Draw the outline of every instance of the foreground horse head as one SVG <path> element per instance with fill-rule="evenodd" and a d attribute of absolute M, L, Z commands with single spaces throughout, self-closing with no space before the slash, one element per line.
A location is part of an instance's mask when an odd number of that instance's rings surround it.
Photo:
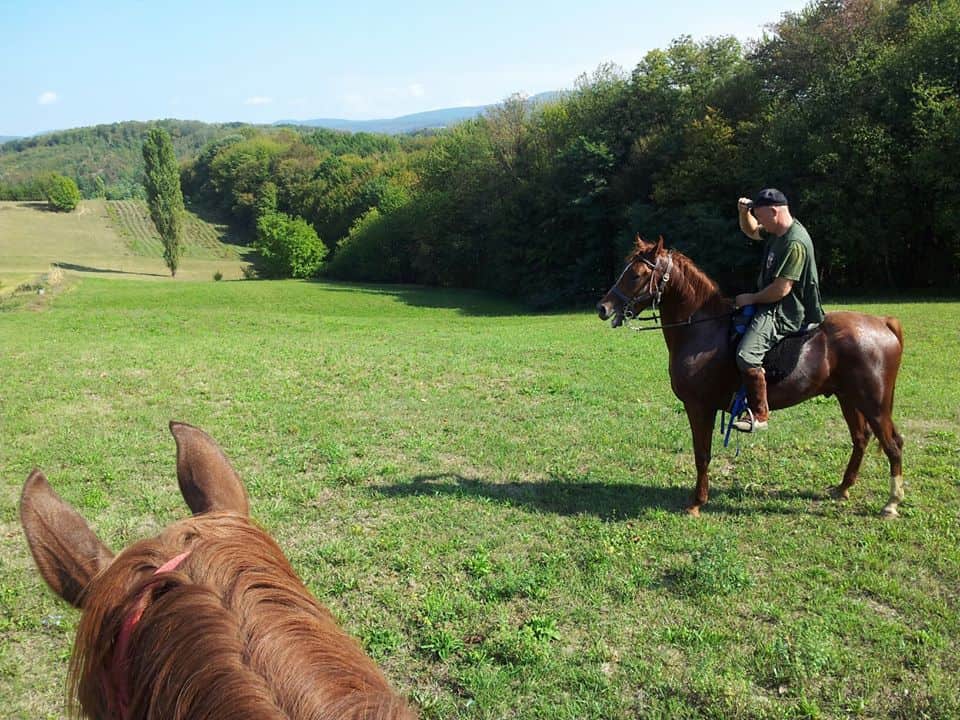
<path fill-rule="evenodd" d="M 602 321 L 612 317 L 611 324 L 615 329 L 621 325 L 628 314 L 635 314 L 659 301 L 664 288 L 664 277 L 669 277 L 669 269 L 664 250 L 663 237 L 656 243 L 647 243 L 637 234 L 635 249 L 627 259 L 626 265 L 615 283 L 597 304 L 596 308 Z"/>
<path fill-rule="evenodd" d="M 717 284 L 681 253 L 664 249 L 662 237 L 657 244 L 645 243 L 638 235 L 637 244 L 615 284 L 596 305 L 601 320 L 611 319 L 614 327 L 647 307 L 656 306 L 663 321 L 663 335 L 668 349 L 671 386 L 676 396 L 683 402 L 692 433 L 697 482 L 688 512 L 697 516 L 709 495 L 708 469 L 717 411 L 726 410 L 741 381 L 735 362 L 735 347 L 730 331 L 733 302 L 722 295 Z M 846 499 L 858 476 L 866 444 L 875 435 L 888 458 L 890 469 L 890 493 L 882 514 L 894 518 L 904 497 L 902 470 L 903 440 L 892 419 L 894 392 L 903 350 L 903 330 L 895 317 L 880 317 L 854 312 L 829 312 L 817 330 L 797 341 L 796 361 L 780 379 L 768 381 L 768 399 L 771 410 L 788 407 L 819 395 L 836 395 L 853 441 L 852 453 L 840 484 L 830 490 L 835 498 Z"/>
<path fill-rule="evenodd" d="M 171 421 L 170 428 L 177 443 L 177 472 L 181 491 L 194 516 L 171 525 L 155 538 L 137 542 L 115 557 L 70 505 L 58 496 L 38 469 L 26 480 L 21 499 L 21 520 L 33 556 L 44 580 L 59 596 L 82 610 L 71 665 L 71 685 L 84 715 L 100 720 L 185 719 L 292 720 L 330 718 L 414 718 L 406 703 L 393 691 L 375 664 L 308 592 L 275 542 L 249 518 L 245 487 L 216 443 L 201 429 Z"/>

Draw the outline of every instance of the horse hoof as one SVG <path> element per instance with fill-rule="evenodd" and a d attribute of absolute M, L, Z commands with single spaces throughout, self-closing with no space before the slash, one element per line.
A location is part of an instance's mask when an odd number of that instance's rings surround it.
<path fill-rule="evenodd" d="M 894 519 L 899 517 L 899 513 L 895 504 L 887 504 L 883 509 L 881 513 L 881 517 L 885 519 Z"/>
<path fill-rule="evenodd" d="M 688 516 L 693 517 L 699 517 L 700 513 L 699 506 L 694 505 L 686 508 L 685 511 Z"/>
<path fill-rule="evenodd" d="M 835 500 L 849 500 L 849 493 L 848 489 L 841 488 L 840 486 L 833 486 L 828 489 L 828 495 Z"/>

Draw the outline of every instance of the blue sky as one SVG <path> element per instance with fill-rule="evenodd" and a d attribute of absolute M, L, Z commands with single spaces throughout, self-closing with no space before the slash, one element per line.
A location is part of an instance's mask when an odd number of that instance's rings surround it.
<path fill-rule="evenodd" d="M 760 38 L 766 25 L 808 4 L 801 0 L 772 0 L 768 2 L 681 0 L 655 2 L 616 0 L 529 2 L 393 1 L 336 2 L 326 9 L 323 2 L 166 0 L 162 2 L 80 2 L 0 0 L 3 70 L 0 74 L 0 135 L 27 135 L 42 131 L 122 121 L 166 118 L 267 123 L 282 119 L 337 118 L 360 119 L 386 118 L 438 108 L 499 102 L 514 92 L 530 94 L 573 87 L 577 77 L 611 61 L 630 71 L 648 50 L 667 47 L 672 39 L 687 33 L 695 38 L 732 34 L 743 40 Z"/>

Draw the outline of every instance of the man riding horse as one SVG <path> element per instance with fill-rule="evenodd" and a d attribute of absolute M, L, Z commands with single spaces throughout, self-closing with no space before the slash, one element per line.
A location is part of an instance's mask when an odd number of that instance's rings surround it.
<path fill-rule="evenodd" d="M 733 428 L 745 432 L 767 429 L 769 413 L 765 373 L 762 364 L 765 355 L 783 338 L 808 326 L 821 323 L 825 317 L 820 298 L 817 269 L 812 241 L 806 229 L 791 214 L 786 196 L 777 189 L 768 188 L 760 191 L 753 200 L 741 197 L 738 202 L 740 228 L 751 240 L 763 240 L 761 229 L 770 235 L 764 250 L 758 282 L 758 292 L 738 294 L 735 299 L 736 308 L 757 305 L 752 321 L 737 349 L 736 362 L 746 387 L 749 409 L 733 423 Z"/>

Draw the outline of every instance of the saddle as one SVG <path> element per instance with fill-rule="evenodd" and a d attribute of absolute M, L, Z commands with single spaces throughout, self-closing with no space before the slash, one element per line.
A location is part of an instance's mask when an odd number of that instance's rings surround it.
<path fill-rule="evenodd" d="M 775 345 L 764 357 L 763 366 L 767 381 L 770 385 L 778 382 L 788 376 L 797 364 L 803 345 L 820 326 L 820 323 L 812 323 L 786 336 Z M 731 322 L 730 335 L 731 344 L 736 348 L 750 324 L 754 311 L 754 306 L 745 306 L 733 315 Z"/>
<path fill-rule="evenodd" d="M 808 325 L 788 335 L 774 346 L 764 357 L 763 366 L 768 384 L 774 384 L 785 378 L 791 373 L 798 363 L 801 351 L 805 343 L 819 328 L 820 323 Z"/>

